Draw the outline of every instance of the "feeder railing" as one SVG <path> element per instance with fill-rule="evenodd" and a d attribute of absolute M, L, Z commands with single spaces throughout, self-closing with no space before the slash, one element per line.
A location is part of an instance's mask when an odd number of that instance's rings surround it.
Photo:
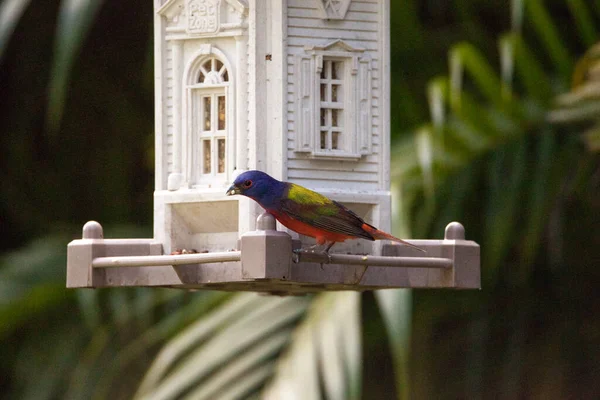
<path fill-rule="evenodd" d="M 84 225 L 82 239 L 72 241 L 68 246 L 67 269 L 67 287 L 154 287 L 158 286 L 188 289 L 212 289 L 232 291 L 252 291 L 283 294 L 300 294 L 328 290 L 371 290 L 387 288 L 445 288 L 468 289 L 480 287 L 480 252 L 477 243 L 465 240 L 464 227 L 456 222 L 448 224 L 443 240 L 410 240 L 411 243 L 425 250 L 423 254 L 407 246 L 383 243 L 378 255 L 334 254 L 299 249 L 301 244 L 285 232 L 276 230 L 276 222 L 272 215 L 266 213 L 257 217 L 257 230 L 247 232 L 240 237 L 238 250 L 187 254 L 164 254 L 163 243 L 154 239 L 104 239 L 103 230 L 99 223 L 91 221 Z"/>
<path fill-rule="evenodd" d="M 370 266 L 391 267 L 414 268 L 428 268 L 441 269 L 452 268 L 453 264 L 453 260 L 448 258 L 414 257 L 392 257 L 386 256 L 364 255 L 329 254 L 314 252 L 296 252 L 293 257 L 294 263 L 307 262 L 325 264 L 336 264 L 357 265 Z"/>
<path fill-rule="evenodd" d="M 177 265 L 200 264 L 222 262 L 241 261 L 241 251 L 230 251 L 228 252 L 200 253 L 191 254 L 171 255 L 137 256 L 126 256 L 104 257 L 93 258 L 92 267 L 97 268 L 137 267 L 163 266 L 168 265 Z"/>

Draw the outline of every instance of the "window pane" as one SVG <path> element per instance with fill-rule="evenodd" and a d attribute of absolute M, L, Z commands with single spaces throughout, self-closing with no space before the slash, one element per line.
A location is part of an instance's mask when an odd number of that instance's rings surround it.
<path fill-rule="evenodd" d="M 228 82 L 228 72 L 226 69 L 223 73 L 222 78 L 224 82 Z"/>
<path fill-rule="evenodd" d="M 332 61 L 331 64 L 331 79 L 341 79 L 341 74 L 342 62 L 338 61 Z"/>
<path fill-rule="evenodd" d="M 327 84 L 321 83 L 320 88 L 320 97 L 321 101 L 327 101 Z"/>
<path fill-rule="evenodd" d="M 340 132 L 332 132 L 332 149 L 335 150 L 339 149 L 339 136 Z"/>
<path fill-rule="evenodd" d="M 331 109 L 331 126 L 336 127 L 338 127 L 338 118 L 339 110 L 337 109 Z"/>
<path fill-rule="evenodd" d="M 209 97 L 203 97 L 203 102 L 204 124 L 204 130 L 206 131 L 210 131 L 211 129 L 211 98 Z"/>
<path fill-rule="evenodd" d="M 202 83 L 204 82 L 205 76 L 203 72 L 201 71 L 200 70 L 199 76 L 197 81 L 198 83 Z"/>
<path fill-rule="evenodd" d="M 216 60 L 216 67 L 215 71 L 220 71 L 220 70 L 223 65 L 222 61 Z"/>
<path fill-rule="evenodd" d="M 320 111 L 320 116 L 321 126 L 325 126 L 327 125 L 326 118 L 327 109 L 321 108 Z"/>
<path fill-rule="evenodd" d="M 212 59 L 208 60 L 203 64 L 203 66 L 207 72 L 210 72 L 212 69 Z"/>
<path fill-rule="evenodd" d="M 225 96 L 218 96 L 218 130 L 224 130 L 225 128 L 226 113 L 225 104 Z"/>
<path fill-rule="evenodd" d="M 210 139 L 208 140 L 203 140 L 203 171 L 206 175 L 211 173 L 211 143 Z"/>
<path fill-rule="evenodd" d="M 332 85 L 331 90 L 331 101 L 333 102 L 337 102 L 338 100 L 338 96 L 340 85 Z"/>
<path fill-rule="evenodd" d="M 320 149 L 326 149 L 327 147 L 327 140 L 328 132 L 326 131 L 321 131 L 320 134 Z"/>
<path fill-rule="evenodd" d="M 224 173 L 225 171 L 225 139 L 218 139 L 217 143 L 218 145 L 218 173 Z"/>

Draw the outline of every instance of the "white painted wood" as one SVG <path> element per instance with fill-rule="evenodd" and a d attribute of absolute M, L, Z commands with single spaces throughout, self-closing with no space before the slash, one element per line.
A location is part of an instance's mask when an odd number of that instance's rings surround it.
<path fill-rule="evenodd" d="M 379 76 L 381 89 L 381 106 L 378 101 L 377 111 L 382 122 L 380 127 L 381 131 L 380 138 L 382 159 L 386 161 L 380 164 L 380 187 L 390 191 L 391 184 L 390 171 L 390 161 L 391 139 L 390 135 L 391 123 L 390 115 L 391 95 L 391 87 L 390 66 L 391 62 L 390 55 L 390 23 L 389 18 L 390 0 L 381 0 L 379 6 L 380 23 L 379 26 L 379 39 L 381 46 L 379 61 L 382 67 L 382 74 Z M 388 204 L 386 219 L 391 222 L 391 206 Z M 392 229 L 390 224 L 387 229 Z"/>
<path fill-rule="evenodd" d="M 236 44 L 236 79 L 238 83 L 238 88 L 235 94 L 236 108 L 235 113 L 239 116 L 237 119 L 237 135 L 235 135 L 235 156 L 236 163 L 234 169 L 238 174 L 248 169 L 248 127 L 247 113 L 248 97 L 247 93 L 248 89 L 248 65 L 246 61 L 247 58 L 248 38 L 247 34 L 235 36 Z"/>
<path fill-rule="evenodd" d="M 186 246 L 213 251 L 236 247 L 239 234 L 255 229 L 255 219 L 263 210 L 249 199 L 225 197 L 224 192 L 236 175 L 249 169 L 260 169 L 279 179 L 296 182 L 351 205 L 377 226 L 389 230 L 390 213 L 389 174 L 389 0 L 346 0 L 333 6 L 324 0 L 155 0 L 156 148 L 155 237 L 163 242 L 166 251 Z M 220 132 L 226 143 L 226 171 L 209 177 L 201 174 L 204 160 L 198 132 L 209 132 L 202 127 L 202 111 L 198 106 L 203 96 L 217 96 L 220 92 L 226 96 L 226 129 Z M 203 62 L 212 57 L 225 64 L 229 80 L 208 85 L 196 79 Z M 340 76 L 321 76 L 322 69 L 333 62 L 341 62 Z M 372 251 L 372 244 L 354 240 L 346 247 L 355 251 Z M 213 169 L 218 155 L 211 153 Z M 218 152 L 218 146 L 212 145 L 211 152 Z M 322 112 L 327 123 L 321 124 Z"/>
<path fill-rule="evenodd" d="M 282 106 L 284 102 L 287 81 L 286 68 L 287 50 L 286 46 L 287 38 L 287 3 L 280 0 L 270 0 L 267 4 L 267 10 L 270 17 L 267 22 L 268 32 L 267 30 L 268 44 L 265 53 L 264 59 L 267 82 L 266 92 L 268 101 L 267 106 L 267 132 L 268 144 L 266 148 L 267 172 L 277 179 L 283 180 L 287 179 L 286 167 L 287 163 L 287 139 L 285 134 L 286 114 Z"/>
<path fill-rule="evenodd" d="M 164 35 L 164 18 L 159 14 L 155 12 L 154 19 L 154 44 L 155 56 L 154 60 L 155 82 L 155 164 L 155 190 L 159 191 L 166 189 L 164 182 L 165 176 L 168 172 L 168 166 L 169 162 L 165 154 L 167 148 L 166 139 L 166 114 L 165 110 L 166 94 L 166 88 L 167 78 L 164 74 L 166 70 L 166 53 L 165 44 L 161 37 Z M 155 11 L 161 6 L 160 0 L 155 0 Z M 155 213 L 155 222 L 156 220 L 156 211 Z"/>
<path fill-rule="evenodd" d="M 182 172 L 182 136 L 173 132 L 182 132 L 182 85 L 174 85 L 169 89 L 172 94 L 172 100 L 169 104 L 172 130 L 169 136 L 171 144 L 170 163 L 172 167 L 168 177 L 167 190 L 178 190 L 183 184 L 184 178 Z M 183 76 L 182 67 L 182 55 L 183 47 L 182 42 L 178 41 L 171 44 L 172 49 L 171 53 L 172 59 L 171 61 L 172 65 L 170 71 L 174 77 Z M 173 85 L 173 78 L 169 82 Z"/>

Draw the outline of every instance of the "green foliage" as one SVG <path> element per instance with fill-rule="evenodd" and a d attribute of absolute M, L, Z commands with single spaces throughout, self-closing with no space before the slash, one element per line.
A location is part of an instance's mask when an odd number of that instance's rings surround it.
<path fill-rule="evenodd" d="M 286 353 L 279 361 L 270 383 L 264 393 L 265 397 L 275 399 L 291 396 L 298 398 L 361 399 L 361 370 L 360 293 L 346 292 L 343 293 L 325 293 L 316 297 L 301 324 L 296 328 L 290 345 Z"/>
<path fill-rule="evenodd" d="M 73 299 L 75 293 L 67 293 L 64 289 L 64 267 L 66 260 L 64 249 L 64 237 L 39 238 L 26 247 L 3 256 L 0 260 L 0 338 L 5 338 L 16 333 L 27 323 L 50 312 L 63 303 Z"/>
<path fill-rule="evenodd" d="M 187 294 L 180 291 L 163 289 L 131 289 L 66 291 L 65 286 L 65 237 L 58 235 L 39 239 L 23 249 L 4 255 L 0 261 L 0 337 L 4 349 L 10 343 L 13 348 L 4 355 L 2 368 L 7 368 L 6 361 L 12 360 L 12 397 L 41 399 L 64 398 L 130 398 L 145 369 L 144 364 L 150 362 L 160 344 L 231 296 L 224 293 L 214 292 Z M 124 235 L 135 236 L 140 233 L 131 229 L 120 229 Z"/>
<path fill-rule="evenodd" d="M 23 13 L 30 3 L 30 0 L 5 0 L 0 6 L 0 62 L 13 32 Z"/>
<path fill-rule="evenodd" d="M 413 142 L 405 141 L 399 144 L 396 150 L 395 174 L 406 186 L 406 215 L 415 215 L 414 226 L 418 236 L 439 235 L 448 220 L 439 217 L 463 218 L 464 201 L 469 201 L 463 193 L 456 193 L 463 199 L 453 202 L 444 194 L 438 196 L 432 188 L 449 184 L 449 179 L 476 162 L 483 163 L 485 191 L 472 194 L 478 198 L 483 210 L 482 218 L 469 225 L 474 227 L 486 225 L 488 229 L 473 234 L 486 250 L 483 260 L 491 274 L 496 274 L 499 266 L 507 260 L 516 238 L 521 237 L 520 254 L 522 281 L 529 275 L 522 270 L 531 269 L 545 224 L 545 220 L 556 198 L 556 193 L 571 168 L 565 161 L 579 150 L 575 141 L 558 137 L 556 128 L 549 124 L 549 113 L 553 98 L 568 86 L 573 61 L 548 12 L 539 1 L 527 1 L 524 28 L 530 23 L 534 29 L 535 37 L 545 44 L 551 67 L 541 62 L 527 43 L 531 41 L 516 29 L 499 39 L 500 67 L 497 73 L 482 53 L 469 43 L 460 43 L 452 47 L 449 53 L 449 75 L 431 80 L 428 91 L 432 122 L 421 127 Z M 591 18 L 590 10 L 578 7 L 573 18 L 583 20 Z M 444 206 L 437 203 L 439 196 L 451 201 Z M 497 276 L 491 275 L 488 282 L 497 282 Z M 427 207 L 419 207 L 423 198 Z M 587 35 L 582 34 L 581 40 L 585 43 Z"/>
<path fill-rule="evenodd" d="M 56 134 L 62 120 L 69 79 L 77 56 L 99 9 L 103 2 L 102 0 L 64 0 L 60 3 L 55 40 L 54 58 L 48 86 L 49 92 L 47 115 L 46 121 L 50 132 Z"/>
<path fill-rule="evenodd" d="M 557 97 L 555 103 L 554 108 L 549 115 L 549 120 L 558 124 L 567 124 L 582 123 L 587 125 L 583 134 L 583 138 L 588 149 L 594 152 L 600 152 L 600 124 L 598 116 L 600 109 L 600 74 L 598 71 L 600 56 L 600 45 L 596 44 L 585 54 L 577 64 L 573 77 L 572 90 L 568 93 L 563 94 Z"/>
<path fill-rule="evenodd" d="M 419 398 L 460 397 L 471 398 L 528 391 L 545 398 L 560 398 L 567 394 L 585 398 L 588 391 L 571 382 L 577 361 L 587 365 L 598 355 L 582 355 L 578 358 L 560 358 L 571 346 L 560 342 L 561 335 L 573 335 L 579 343 L 586 341 L 585 335 L 572 332 L 582 328 L 583 312 L 575 313 L 569 330 L 550 328 L 562 313 L 554 308 L 556 304 L 576 304 L 575 309 L 598 300 L 589 282 L 572 276 L 579 274 L 587 275 L 592 282 L 598 282 L 597 274 L 587 271 L 591 261 L 598 258 L 597 230 L 588 213 L 599 206 L 576 193 L 598 193 L 597 170 L 598 158 L 582 146 L 580 121 L 597 123 L 593 47 L 581 63 L 575 81 L 585 81 L 566 96 L 577 55 L 598 39 L 592 21 L 597 21 L 592 8 L 582 2 L 566 2 L 568 13 L 557 16 L 546 2 L 532 0 L 523 2 L 524 12 L 512 12 L 520 18 L 513 23 L 513 30 L 498 39 L 498 67 L 494 69 L 491 59 L 470 43 L 458 43 L 449 50 L 449 74 L 430 81 L 428 93 L 432 121 L 420 127 L 414 137 L 406 137 L 395 148 L 394 176 L 402 183 L 404 214 L 417 237 L 440 237 L 448 221 L 458 220 L 466 224 L 468 237 L 480 243 L 482 250 L 482 282 L 485 293 L 457 295 L 419 293 L 415 294 L 413 353 L 434 351 L 438 370 L 430 359 L 412 358 L 414 395 Z M 554 364 L 552 373 L 544 364 L 541 371 L 534 372 L 542 355 Z M 595 124 L 583 137 L 592 151 Z M 540 323 L 544 334 L 541 338 L 530 327 Z M 452 351 L 459 348 L 471 349 L 462 358 Z M 581 214 L 573 215 L 570 210 L 575 202 L 581 209 Z M 453 368 L 452 380 L 441 375 Z M 592 377 L 586 376 L 585 381 L 592 386 Z M 577 285 L 578 294 L 568 293 Z"/>
<path fill-rule="evenodd" d="M 0 20 L 7 22 L 0 31 L 0 86 L 2 90 L 0 101 L 0 145 L 3 153 L 0 159 L 0 174 L 4 177 L 0 192 L 0 228 L 5 234 L 0 249 L 9 249 L 25 245 L 31 238 L 81 225 L 91 218 L 107 223 L 150 223 L 151 213 L 153 121 L 152 18 L 152 6 L 145 1 L 133 2 L 107 2 L 100 8 L 98 1 L 68 1 L 20 2 L 5 0 L 1 4 Z"/>
<path fill-rule="evenodd" d="M 291 298 L 281 299 L 270 297 L 261 297 L 255 294 L 242 294 L 235 297 L 218 310 L 200 319 L 174 339 L 161 351 L 140 386 L 137 397 L 147 399 L 184 398 L 196 399 L 227 398 L 243 398 L 257 389 L 273 372 L 273 358 L 288 341 L 293 324 L 304 311 L 309 301 L 304 298 Z"/>

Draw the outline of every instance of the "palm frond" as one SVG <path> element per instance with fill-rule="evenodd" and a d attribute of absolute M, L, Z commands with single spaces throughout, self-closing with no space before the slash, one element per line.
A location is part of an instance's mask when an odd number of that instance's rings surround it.
<path fill-rule="evenodd" d="M 264 392 L 264 399 L 302 399 L 306 398 L 357 399 L 361 397 L 360 293 L 350 292 L 339 293 L 324 293 L 314 299 L 304 319 L 294 332 L 290 346 L 279 361 L 271 381 Z"/>
<path fill-rule="evenodd" d="M 396 377 L 397 399 L 410 399 L 410 378 L 409 374 L 410 342 L 412 323 L 412 291 L 405 289 L 399 289 L 397 290 L 384 290 L 376 291 L 375 294 L 384 322 L 393 354 L 394 370 Z"/>
<path fill-rule="evenodd" d="M 81 47 L 94 21 L 95 17 L 103 3 L 103 0 L 61 0 L 55 39 L 54 57 L 48 89 L 49 95 L 47 114 L 47 122 L 50 132 L 56 132 L 63 116 L 70 74 L 74 63 Z"/>
<path fill-rule="evenodd" d="M 555 98 L 555 104 L 553 109 L 548 113 L 548 121 L 562 125 L 577 123 L 585 123 L 587 126 L 583 134 L 583 139 L 590 151 L 596 152 L 600 151 L 600 119 L 598 116 L 600 113 L 600 43 L 597 43 L 589 49 L 583 57 L 578 61 L 573 76 L 572 89 L 568 92 L 560 95 Z"/>
<path fill-rule="evenodd" d="M 4 0 L 0 5 L 0 61 L 2 61 L 6 48 L 15 29 L 22 15 L 27 8 L 31 0 Z"/>
<path fill-rule="evenodd" d="M 148 371 L 137 393 L 137 398 L 152 399 L 160 399 L 187 396 L 194 398 L 211 398 L 215 390 L 231 389 L 235 385 L 242 385 L 241 377 L 273 358 L 287 342 L 291 332 L 290 327 L 298 318 L 302 316 L 308 305 L 308 299 L 292 297 L 283 299 L 263 297 L 253 294 L 236 295 L 232 300 L 184 330 L 162 350 Z M 256 388 L 252 385 L 242 386 L 250 391 Z"/>

